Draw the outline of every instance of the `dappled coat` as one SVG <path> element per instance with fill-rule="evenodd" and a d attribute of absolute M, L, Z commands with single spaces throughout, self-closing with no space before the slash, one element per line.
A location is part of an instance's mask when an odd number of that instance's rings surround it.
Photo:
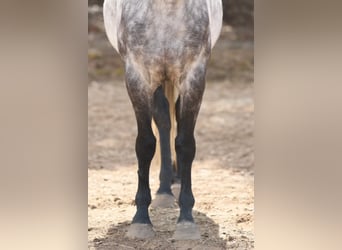
<path fill-rule="evenodd" d="M 138 132 L 136 143 L 136 152 L 138 160 L 138 189 L 135 200 L 137 211 L 127 236 L 144 238 L 153 236 L 152 224 L 149 218 L 148 209 L 151 202 L 151 196 L 149 186 L 149 170 L 156 146 L 156 136 L 160 138 L 161 169 L 160 174 L 160 184 L 154 204 L 158 206 L 170 206 L 175 198 L 171 191 L 171 184 L 180 180 L 181 186 L 179 197 L 180 214 L 175 235 L 175 239 L 195 239 L 200 237 L 199 232 L 195 225 L 192 214 L 194 202 L 191 185 L 191 168 L 196 148 L 194 134 L 194 130 L 205 86 L 206 67 L 211 51 L 219 36 L 222 23 L 222 0 L 106 0 L 104 4 L 104 19 L 107 36 L 112 45 L 122 58 L 125 64 L 126 86 L 134 109 L 137 122 Z M 156 125 L 158 132 L 153 133 L 151 125 L 152 118 Z"/>

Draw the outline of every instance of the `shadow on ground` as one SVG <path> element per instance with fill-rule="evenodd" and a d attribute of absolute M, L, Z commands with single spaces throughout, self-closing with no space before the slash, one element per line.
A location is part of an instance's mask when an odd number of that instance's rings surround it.
<path fill-rule="evenodd" d="M 220 238 L 219 231 L 219 225 L 216 223 L 205 214 L 195 210 L 193 212 L 194 218 L 201 232 L 201 239 L 199 240 L 175 241 L 172 237 L 175 230 L 177 220 L 179 212 L 179 208 L 169 209 L 156 209 L 150 210 L 150 215 L 156 234 L 154 238 L 146 240 L 129 239 L 125 235 L 131 222 L 127 221 L 120 222 L 111 226 L 108 230 L 105 237 L 101 238 L 94 238 L 94 246 L 97 250 L 120 249 L 226 249 L 226 236 L 223 234 Z"/>

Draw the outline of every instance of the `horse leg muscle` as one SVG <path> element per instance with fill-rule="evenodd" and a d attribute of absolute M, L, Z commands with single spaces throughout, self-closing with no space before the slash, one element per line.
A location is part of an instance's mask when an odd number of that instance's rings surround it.
<path fill-rule="evenodd" d="M 145 89 L 146 87 L 144 82 L 138 73 L 133 68 L 128 65 L 126 68 L 126 85 L 135 113 L 138 130 L 138 134 L 136 140 L 136 153 L 138 161 L 138 190 L 136 194 L 135 201 L 137 208 L 136 214 L 133 219 L 132 224 L 128 232 L 128 236 L 139 238 L 146 238 L 151 237 L 154 235 L 148 212 L 148 208 L 151 202 L 151 196 L 149 184 L 149 174 L 150 164 L 155 151 L 156 141 L 152 131 L 151 124 L 152 117 L 151 106 L 151 102 L 148 93 Z"/>
<path fill-rule="evenodd" d="M 177 133 L 176 142 L 177 163 L 180 169 L 181 187 L 179 200 L 180 212 L 177 228 L 175 234 L 175 239 L 196 239 L 200 237 L 199 232 L 193 220 L 192 211 L 195 201 L 192 191 L 191 182 L 191 173 L 192 163 L 195 156 L 196 146 L 194 132 L 197 116 L 199 111 L 205 86 L 205 65 L 199 65 L 191 71 L 189 76 L 184 84 L 180 93 L 180 98 L 177 110 Z"/>

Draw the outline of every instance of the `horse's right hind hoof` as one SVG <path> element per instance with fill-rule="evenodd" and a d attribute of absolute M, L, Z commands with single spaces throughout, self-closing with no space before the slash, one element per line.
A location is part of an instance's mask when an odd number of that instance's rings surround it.
<path fill-rule="evenodd" d="M 176 207 L 176 200 L 174 196 L 169 194 L 157 194 L 155 198 L 152 202 L 151 204 L 151 208 L 172 208 Z"/>
<path fill-rule="evenodd" d="M 174 234 L 173 237 L 176 240 L 199 240 L 201 237 L 200 232 L 196 224 L 192 222 L 180 222 L 178 223 L 177 224 L 176 229 Z"/>
<path fill-rule="evenodd" d="M 155 236 L 155 233 L 153 229 L 151 224 L 144 224 L 138 223 L 134 223 L 132 224 L 131 224 L 126 235 L 128 238 L 135 239 L 146 239 L 151 238 Z"/>

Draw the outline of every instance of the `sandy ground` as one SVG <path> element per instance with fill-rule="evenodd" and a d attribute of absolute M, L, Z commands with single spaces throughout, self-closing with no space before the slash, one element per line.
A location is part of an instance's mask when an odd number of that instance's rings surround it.
<path fill-rule="evenodd" d="M 250 35 L 244 33 L 238 35 L 228 27 L 224 28 L 222 35 L 213 53 L 208 71 L 207 86 L 196 128 L 197 153 L 193 166 L 193 190 L 195 197 L 194 218 L 200 229 L 201 241 L 174 241 L 172 237 L 176 225 L 179 209 L 151 209 L 150 214 L 156 235 L 152 240 L 133 240 L 125 238 L 125 233 L 135 212 L 134 198 L 137 187 L 137 168 L 134 147 L 136 132 L 135 118 L 123 81 L 122 63 L 108 43 L 104 34 L 100 10 L 90 12 L 88 63 L 89 80 L 88 95 L 88 214 L 88 249 L 254 249 L 254 188 L 253 119 L 253 92 L 251 83 L 253 79 L 253 42 Z M 151 169 L 151 188 L 153 197 L 158 185 L 158 166 Z"/>

